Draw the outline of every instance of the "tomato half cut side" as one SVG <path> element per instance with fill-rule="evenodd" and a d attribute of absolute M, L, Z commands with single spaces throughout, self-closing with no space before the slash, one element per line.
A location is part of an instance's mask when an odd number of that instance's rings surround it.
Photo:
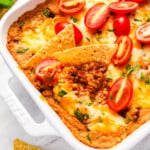
<path fill-rule="evenodd" d="M 127 63 L 131 56 L 132 51 L 133 47 L 132 40 L 131 41 L 130 37 L 126 36 L 120 36 L 120 38 L 119 36 L 115 42 L 117 45 L 118 43 L 118 47 L 116 51 L 111 60 L 113 64 L 118 65 L 118 66 L 123 65 Z"/>
<path fill-rule="evenodd" d="M 80 12 L 84 7 L 86 3 L 86 1 L 84 0 L 79 0 L 81 1 L 77 0 L 58 0 L 58 6 L 61 12 L 65 13 L 66 14 L 74 14 Z"/>
<path fill-rule="evenodd" d="M 88 10 L 85 16 L 84 21 L 86 27 L 92 30 L 94 30 L 102 28 L 102 27 L 105 23 L 106 22 L 108 17 L 109 17 L 109 9 L 107 5 L 103 3 L 97 3 Z"/>
<path fill-rule="evenodd" d="M 127 35 L 130 33 L 130 21 L 127 15 L 125 14 L 116 14 L 115 16 L 114 14 L 113 24 L 114 32 L 116 36 Z"/>
<path fill-rule="evenodd" d="M 60 72 L 63 67 L 63 66 L 58 60 L 54 59 L 49 59 L 45 60 L 38 64 L 35 70 L 36 77 L 47 85 L 49 85 L 49 86 L 54 84 L 58 82 L 58 78 L 57 76 L 58 72 Z"/>
<path fill-rule="evenodd" d="M 74 31 L 75 41 L 77 45 L 82 41 L 83 37 L 82 33 L 78 28 L 77 26 L 73 24 Z M 57 34 L 62 30 L 68 25 L 71 24 L 71 23 L 64 21 L 60 22 L 58 22 L 55 26 L 55 33 Z"/>
<path fill-rule="evenodd" d="M 109 94 L 108 92 L 107 103 L 111 109 L 117 112 L 118 112 L 125 109 L 128 105 L 130 102 L 132 98 L 133 90 L 133 86 L 131 80 L 130 80 L 127 78 L 118 78 L 120 79 L 116 80 L 110 89 Z"/>
<path fill-rule="evenodd" d="M 109 5 L 110 12 L 111 11 L 115 13 L 130 13 L 134 12 L 137 8 L 138 7 L 138 3 L 130 1 L 124 1 L 120 2 L 114 2 Z"/>
<path fill-rule="evenodd" d="M 137 40 L 143 43 L 145 43 L 150 44 L 150 21 L 149 23 L 145 23 L 141 25 L 136 29 L 136 34 L 135 32 L 136 38 Z"/>

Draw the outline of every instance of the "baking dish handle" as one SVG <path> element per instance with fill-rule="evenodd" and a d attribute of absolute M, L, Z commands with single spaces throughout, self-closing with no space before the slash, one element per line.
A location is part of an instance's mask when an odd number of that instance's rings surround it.
<path fill-rule="evenodd" d="M 25 130 L 27 132 L 31 135 L 34 136 L 46 136 L 44 135 L 58 136 L 58 133 L 52 128 L 54 127 L 51 127 L 49 122 L 48 122 L 46 118 L 42 123 L 36 123 L 32 118 L 25 108 L 24 107 L 19 101 L 18 99 L 10 88 L 8 89 L 7 90 L 8 96 L 3 98 L 5 99 L 4 100 L 7 104 L 14 115 L 21 124 L 22 126 Z"/>
<path fill-rule="evenodd" d="M 17 119 L 21 124 L 24 129 L 31 135 L 36 136 L 42 136 L 47 135 L 58 136 L 58 133 L 56 132 L 46 118 L 42 123 L 39 123 L 35 122 L 28 112 L 17 97 L 13 91 L 10 87 L 9 82 L 10 80 L 13 76 L 9 69 L 8 68 L 4 63 L 3 59 L 2 58 L 0 54 L 0 71 L 1 69 L 0 80 L 1 86 L 3 90 L 0 90 L 0 95 L 5 102 L 6 102 L 9 107 L 11 111 Z"/>

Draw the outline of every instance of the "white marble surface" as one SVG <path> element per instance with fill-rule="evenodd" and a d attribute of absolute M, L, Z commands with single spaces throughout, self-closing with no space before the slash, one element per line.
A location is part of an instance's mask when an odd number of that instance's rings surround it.
<path fill-rule="evenodd" d="M 71 150 L 72 148 L 66 144 L 66 142 L 60 138 L 56 137 L 52 138 L 53 137 L 33 137 L 27 134 L 20 125 L 17 121 L 16 119 L 11 113 L 8 107 L 4 102 L 2 98 L 0 98 L 0 140 L 1 138 L 0 146 L 0 150 L 13 150 L 13 143 L 14 139 L 19 138 L 29 143 L 40 146 L 45 150 Z"/>
<path fill-rule="evenodd" d="M 13 150 L 13 143 L 14 139 L 19 138 L 31 144 L 33 144 L 42 147 L 43 150 L 73 150 L 73 148 L 66 143 L 62 138 L 58 137 L 51 137 L 47 136 L 43 137 L 33 137 L 27 134 L 18 122 L 9 109 L 9 108 L 4 101 L 0 94 L 0 150 Z M 150 150 L 150 138 L 149 136 L 147 137 L 133 148 L 131 149 L 134 150 Z M 0 70 L 1 74 L 3 72 L 3 68 L 6 67 L 6 66 L 2 60 L 1 56 L 0 59 Z M 3 90 L 3 88 L 4 87 L 0 86 L 0 90 Z M 3 91 L 6 92 L 8 91 Z M 1 81 L 1 77 L 0 79 Z M 7 77 L 7 74 L 6 75 Z"/>

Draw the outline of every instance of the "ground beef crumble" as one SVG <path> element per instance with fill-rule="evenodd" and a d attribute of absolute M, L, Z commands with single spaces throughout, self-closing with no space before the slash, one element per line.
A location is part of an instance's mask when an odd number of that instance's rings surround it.
<path fill-rule="evenodd" d="M 88 91 L 90 94 L 91 99 L 97 101 L 98 103 L 101 102 L 106 99 L 106 96 L 108 92 L 109 84 L 107 83 L 110 81 L 106 79 L 104 75 L 107 69 L 107 65 L 105 63 L 91 62 L 92 63 L 83 64 L 79 66 L 71 66 L 69 70 L 68 77 L 68 79 L 70 82 L 77 83 L 81 86 L 76 87 L 79 88 L 76 90 L 80 92 L 78 93 L 80 96 L 80 93 Z"/>
<path fill-rule="evenodd" d="M 92 62 L 90 63 L 82 64 L 79 66 L 65 66 L 69 68 L 67 74 L 67 78 L 68 82 L 73 83 L 77 83 L 78 86 L 74 86 L 73 91 L 78 91 L 76 95 L 81 96 L 83 94 L 88 92 L 90 96 L 91 100 L 92 100 L 97 103 L 100 103 L 105 104 L 106 102 L 106 98 L 108 93 L 109 85 L 109 80 L 105 78 L 105 73 L 107 70 L 107 65 L 104 63 Z M 36 83 L 35 85 L 40 92 L 46 97 L 52 96 L 52 87 L 46 85 L 40 81 L 38 79 L 34 78 L 34 83 Z"/>

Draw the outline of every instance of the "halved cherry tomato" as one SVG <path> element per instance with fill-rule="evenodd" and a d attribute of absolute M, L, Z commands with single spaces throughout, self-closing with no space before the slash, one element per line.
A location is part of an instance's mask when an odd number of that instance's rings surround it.
<path fill-rule="evenodd" d="M 136 34 L 134 35 L 136 35 L 136 39 L 143 43 L 150 43 L 150 22 L 146 23 L 145 23 L 139 26 L 136 30 Z"/>
<path fill-rule="evenodd" d="M 118 65 L 118 66 L 126 64 L 127 62 L 130 58 L 132 51 L 133 43 L 132 45 L 132 40 L 127 36 L 120 36 L 120 38 L 119 36 L 115 42 L 117 45 L 118 43 L 118 47 L 116 51 L 111 60 L 113 64 Z"/>
<path fill-rule="evenodd" d="M 38 65 L 37 66 L 35 70 L 36 77 L 42 81 L 46 84 L 50 86 L 53 85 L 58 82 L 58 76 L 57 78 L 58 72 L 60 72 L 63 67 L 63 66 L 58 60 L 54 59 L 48 59 L 43 61 Z"/>
<path fill-rule="evenodd" d="M 84 0 L 79 0 L 81 1 L 77 0 L 58 0 L 58 6 L 61 12 L 65 13 L 66 14 L 74 14 L 81 11 L 84 7 L 86 3 L 86 1 Z"/>
<path fill-rule="evenodd" d="M 115 13 L 130 13 L 136 10 L 138 6 L 138 3 L 129 1 L 123 1 L 121 2 L 114 2 L 109 5 L 110 11 L 114 12 Z"/>
<path fill-rule="evenodd" d="M 118 78 L 120 79 L 116 80 L 110 89 L 109 94 L 108 92 L 107 102 L 110 108 L 115 111 L 118 112 L 126 108 L 131 100 L 133 92 L 133 87 L 132 83 L 129 79 L 125 78 Z"/>
<path fill-rule="evenodd" d="M 105 23 L 106 22 L 108 17 L 109 17 L 109 10 L 107 5 L 103 3 L 98 3 L 96 4 L 89 9 L 86 14 L 84 20 L 84 24 L 85 22 L 86 27 L 92 30 L 94 30 L 102 28 L 102 27 Z"/>
<path fill-rule="evenodd" d="M 83 37 L 82 33 L 81 32 L 77 27 L 77 25 L 76 27 L 73 23 L 74 32 L 75 40 L 76 44 L 79 44 L 81 41 Z M 62 30 L 68 25 L 71 24 L 71 23 L 64 21 L 60 22 L 58 22 L 55 26 L 55 33 L 57 34 Z"/>
<path fill-rule="evenodd" d="M 127 15 L 123 14 L 116 14 L 115 16 L 114 14 L 113 26 L 115 35 L 117 36 L 124 35 L 128 35 L 130 31 L 130 21 Z"/>
<path fill-rule="evenodd" d="M 127 0 L 125 1 L 130 1 L 135 2 L 139 4 L 145 1 L 143 0 Z"/>

